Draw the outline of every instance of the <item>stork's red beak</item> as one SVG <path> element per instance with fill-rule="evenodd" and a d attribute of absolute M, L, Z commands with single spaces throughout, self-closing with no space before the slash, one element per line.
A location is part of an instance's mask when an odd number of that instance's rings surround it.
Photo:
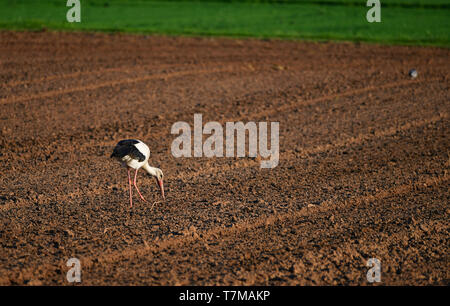
<path fill-rule="evenodd" d="M 157 180 L 157 182 L 161 192 L 161 194 L 164 200 L 165 200 L 164 187 L 162 178 L 161 180 Z"/>

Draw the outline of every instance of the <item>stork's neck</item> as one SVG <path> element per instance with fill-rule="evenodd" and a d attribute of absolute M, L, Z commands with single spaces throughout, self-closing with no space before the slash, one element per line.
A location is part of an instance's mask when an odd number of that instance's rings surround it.
<path fill-rule="evenodd" d="M 151 175 L 156 177 L 157 176 L 157 172 L 155 171 L 159 168 L 151 167 L 147 162 L 146 164 L 141 167 Z"/>

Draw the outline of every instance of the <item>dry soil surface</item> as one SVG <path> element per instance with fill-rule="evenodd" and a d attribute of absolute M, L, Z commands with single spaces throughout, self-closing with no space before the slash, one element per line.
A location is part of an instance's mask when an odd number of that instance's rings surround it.
<path fill-rule="evenodd" d="M 378 258 L 381 263 L 381 285 L 448 285 L 450 277 L 449 242 L 450 93 L 449 89 L 450 53 L 448 49 L 337 43 L 315 43 L 273 40 L 240 40 L 213 38 L 178 38 L 151 36 L 38 32 L 0 32 L 0 284 L 66 285 L 67 259 L 75 257 L 81 260 L 82 285 L 367 285 L 368 258 Z M 183 120 L 193 127 L 194 113 L 203 114 L 203 122 L 279 122 L 280 162 L 274 169 L 260 169 L 261 157 L 176 158 L 171 155 L 172 124 Z M 129 207 L 126 169 L 109 157 L 116 142 L 127 137 L 145 140 L 152 152 L 150 163 L 164 170 L 167 201 L 157 203 L 153 208 L 134 195 L 135 205 Z M 151 202 L 161 200 L 154 180 L 141 171 L 137 178 L 143 195 Z M 410 79 L 407 71 L 417 68 L 418 78 Z"/>

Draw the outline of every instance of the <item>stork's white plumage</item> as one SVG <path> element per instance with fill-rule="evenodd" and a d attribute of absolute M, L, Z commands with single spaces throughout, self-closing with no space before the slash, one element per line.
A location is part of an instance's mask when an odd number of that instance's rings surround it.
<path fill-rule="evenodd" d="M 132 139 L 120 140 L 112 152 L 111 156 L 119 160 L 127 168 L 130 193 L 130 207 L 132 207 L 132 194 L 131 177 L 130 172 L 131 168 L 135 169 L 134 179 L 133 183 L 140 197 L 144 202 L 148 203 L 142 195 L 139 190 L 136 183 L 137 173 L 140 168 L 143 168 L 147 173 L 155 178 L 161 192 L 163 198 L 165 199 L 163 181 L 163 172 L 158 168 L 152 167 L 147 163 L 150 156 L 150 149 L 146 144 L 139 140 Z"/>

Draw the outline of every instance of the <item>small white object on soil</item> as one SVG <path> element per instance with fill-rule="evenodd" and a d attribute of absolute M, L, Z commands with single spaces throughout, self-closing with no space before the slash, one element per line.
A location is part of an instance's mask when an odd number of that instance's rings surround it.
<path fill-rule="evenodd" d="M 415 70 L 417 69 L 411 69 L 409 72 L 409 76 L 412 78 L 416 78 L 418 75 L 417 71 Z"/>

